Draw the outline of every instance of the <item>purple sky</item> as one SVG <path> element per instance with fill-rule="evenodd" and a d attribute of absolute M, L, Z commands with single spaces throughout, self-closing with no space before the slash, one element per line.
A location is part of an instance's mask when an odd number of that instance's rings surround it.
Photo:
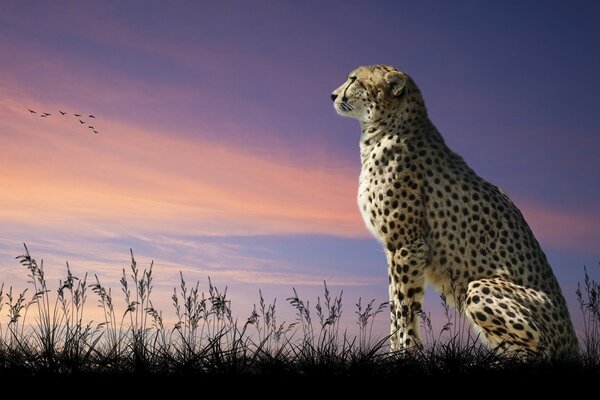
<path fill-rule="evenodd" d="M 67 259 L 75 271 L 98 273 L 115 286 L 132 247 L 143 263 L 155 260 L 158 294 L 165 305 L 180 268 L 193 280 L 211 275 L 219 286 L 229 285 L 240 315 L 248 313 L 259 288 L 282 303 L 295 285 L 307 297 L 315 298 L 325 278 L 336 291 L 344 288 L 347 307 L 361 297 L 385 301 L 387 277 L 383 252 L 363 226 L 354 201 L 359 169 L 357 122 L 336 116 L 328 96 L 357 65 L 386 63 L 410 73 L 422 89 L 431 117 L 449 145 L 485 178 L 502 187 L 520 207 L 543 246 L 573 307 L 574 284 L 581 279 L 583 266 L 595 266 L 600 259 L 600 121 L 597 116 L 600 93 L 600 6 L 598 2 L 372 2 L 342 1 L 103 2 L 5 1 L 0 2 L 0 254 L 0 281 L 24 285 L 23 273 L 14 260 L 25 241 L 35 255 L 45 258 L 50 277 L 58 278 Z M 68 115 L 61 120 L 57 110 L 95 114 L 102 134 L 93 136 Z M 28 114 L 27 107 L 54 114 L 46 121 Z M 427 304 L 433 308 L 438 296 L 429 296 Z M 352 308 L 346 307 L 346 318 L 352 320 Z"/>

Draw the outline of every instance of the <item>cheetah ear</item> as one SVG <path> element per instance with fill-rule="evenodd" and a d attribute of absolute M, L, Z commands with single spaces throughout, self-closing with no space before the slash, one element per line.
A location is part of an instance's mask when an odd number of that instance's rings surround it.
<path fill-rule="evenodd" d="M 407 80 L 405 75 L 398 71 L 392 71 L 385 74 L 384 78 L 387 84 L 388 89 L 391 94 L 396 97 L 400 96 L 403 92 Z"/>

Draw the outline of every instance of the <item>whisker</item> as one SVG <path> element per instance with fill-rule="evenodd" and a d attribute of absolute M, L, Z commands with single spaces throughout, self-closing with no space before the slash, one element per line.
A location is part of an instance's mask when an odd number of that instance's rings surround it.
<path fill-rule="evenodd" d="M 350 104 L 346 102 L 342 102 L 341 104 L 340 102 L 340 107 L 341 107 L 343 111 L 348 112 L 353 110 L 353 108 Z"/>

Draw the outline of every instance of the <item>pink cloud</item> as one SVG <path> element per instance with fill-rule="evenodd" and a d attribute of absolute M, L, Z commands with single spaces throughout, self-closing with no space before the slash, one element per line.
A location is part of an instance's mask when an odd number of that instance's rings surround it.
<path fill-rule="evenodd" d="M 517 202 L 526 220 L 529 224 L 542 246 L 548 246 L 557 249 L 565 249 L 591 252 L 597 252 L 600 247 L 600 224 L 592 216 L 597 214 L 589 210 L 564 210 L 534 201 L 529 201 Z"/>
<path fill-rule="evenodd" d="M 4 172 L 0 178 L 2 219 L 6 221 L 54 226 L 95 225 L 106 228 L 214 234 L 321 233 L 353 237 L 367 235 L 355 205 L 356 176 L 354 171 L 319 165 L 300 166 L 289 163 L 276 154 L 286 154 L 283 149 L 273 150 L 274 157 L 264 157 L 264 151 L 236 149 L 215 143 L 166 135 L 160 132 L 114 120 L 96 120 L 102 127 L 103 134 L 93 135 L 73 120 L 56 116 L 44 119 L 29 115 L 25 107 L 53 110 L 54 105 L 43 105 L 28 101 L 10 101 L 6 97 L 0 107 L 0 129 L 11 134 L 0 136 L 0 163 Z"/>

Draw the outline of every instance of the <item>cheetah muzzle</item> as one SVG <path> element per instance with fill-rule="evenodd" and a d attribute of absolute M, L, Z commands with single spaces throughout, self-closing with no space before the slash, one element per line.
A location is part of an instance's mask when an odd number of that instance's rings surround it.
<path fill-rule="evenodd" d="M 541 353 L 551 357 L 577 354 L 578 345 L 565 301 L 555 277 L 541 248 L 519 210 L 501 190 L 480 177 L 456 154 L 449 149 L 428 116 L 422 95 L 410 76 L 390 66 L 378 65 L 357 68 L 331 95 L 336 110 L 340 115 L 357 119 L 361 125 L 360 152 L 362 167 L 359 180 L 358 204 L 367 227 L 384 246 L 388 264 L 391 319 L 391 347 L 392 351 L 420 345 L 419 320 L 425 287 L 428 283 L 456 304 L 489 345 L 511 351 Z"/>

